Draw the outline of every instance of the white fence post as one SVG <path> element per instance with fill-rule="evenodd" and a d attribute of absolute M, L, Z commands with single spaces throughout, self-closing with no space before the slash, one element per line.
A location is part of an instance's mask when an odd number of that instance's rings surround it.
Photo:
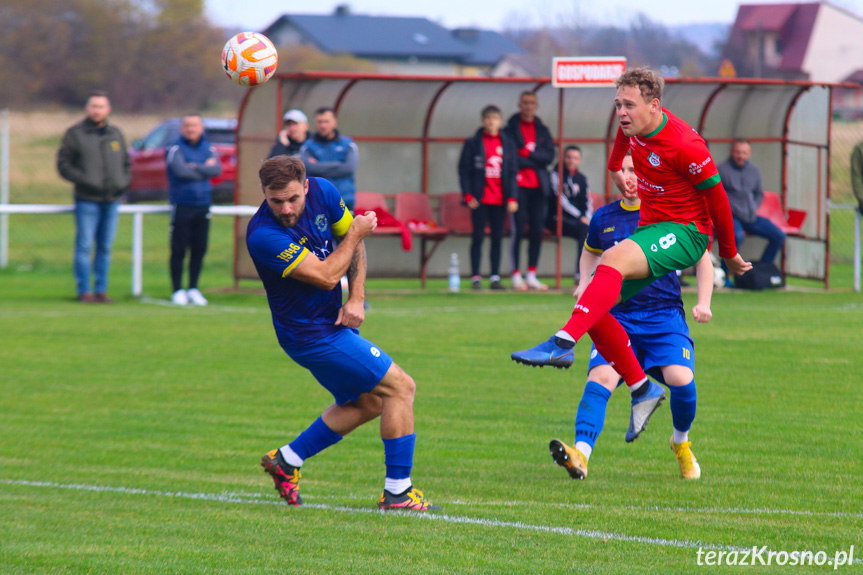
<path fill-rule="evenodd" d="M 854 289 L 858 294 L 861 290 L 861 218 L 862 218 L 860 210 L 854 210 L 855 216 L 855 227 L 854 250 Z"/>
<path fill-rule="evenodd" d="M 9 160 L 9 118 L 8 109 L 4 109 L 0 114 L 0 124 L 2 124 L 2 143 L 0 143 L 0 204 L 5 205 L 9 203 L 9 173 L 10 169 Z M 5 269 L 8 265 L 9 220 L 8 214 L 4 212 L 0 216 L 0 268 Z"/>
<path fill-rule="evenodd" d="M 143 212 L 134 212 L 133 217 L 132 244 L 132 296 L 139 297 L 142 293 L 143 265 Z"/>

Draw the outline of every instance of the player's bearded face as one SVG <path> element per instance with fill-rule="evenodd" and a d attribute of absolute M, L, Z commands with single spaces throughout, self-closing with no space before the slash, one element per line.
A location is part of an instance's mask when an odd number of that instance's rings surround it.
<path fill-rule="evenodd" d="M 630 137 L 638 135 L 645 135 L 645 130 L 653 119 L 653 115 L 661 110 L 658 99 L 646 103 L 637 86 L 621 86 L 618 91 L 614 102 L 619 123 L 624 135 Z"/>
<path fill-rule="evenodd" d="M 287 228 L 294 227 L 297 223 L 304 210 L 306 202 L 306 196 L 308 192 L 308 180 L 302 182 L 296 181 L 291 182 L 286 186 L 279 190 L 273 190 L 267 187 L 264 191 L 268 205 L 274 218 L 283 226 Z"/>

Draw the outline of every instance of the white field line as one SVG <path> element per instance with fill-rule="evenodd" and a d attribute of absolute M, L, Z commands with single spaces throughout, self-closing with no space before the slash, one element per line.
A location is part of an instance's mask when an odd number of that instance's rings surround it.
<path fill-rule="evenodd" d="M 372 514 L 395 514 L 400 516 L 456 524 L 475 525 L 494 528 L 504 528 L 579 537 L 591 539 L 609 540 L 679 548 L 736 551 L 745 551 L 752 548 L 694 541 L 631 535 L 594 530 L 526 523 L 522 522 L 475 518 L 439 513 L 385 512 L 371 508 L 361 508 L 313 503 L 304 503 L 303 508 L 319 509 L 349 513 Z M 105 492 L 189 499 L 227 503 L 283 506 L 282 501 L 263 497 L 259 494 L 226 493 L 220 494 L 164 491 L 122 487 L 80 484 L 61 484 L 52 482 L 0 479 L 1 484 L 96 492 Z M 855 559 L 854 563 L 863 563 L 862 559 Z M 649 510 L 651 508 L 632 508 Z M 679 508 L 668 508 L 675 511 Z"/>

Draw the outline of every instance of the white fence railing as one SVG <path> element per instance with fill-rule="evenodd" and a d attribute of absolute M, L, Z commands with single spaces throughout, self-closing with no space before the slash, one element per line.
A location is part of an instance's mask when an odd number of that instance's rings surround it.
<path fill-rule="evenodd" d="M 837 204 L 829 202 L 828 206 L 830 210 L 845 210 L 849 209 L 854 211 L 855 216 L 854 223 L 854 249 L 853 264 L 854 268 L 853 275 L 853 285 L 855 292 L 859 293 L 861 290 L 861 221 L 863 217 L 858 209 L 858 206 L 843 204 Z"/>
<path fill-rule="evenodd" d="M 143 289 L 143 218 L 145 214 L 163 214 L 171 212 L 171 207 L 167 205 L 120 205 L 119 210 L 120 214 L 132 214 L 133 218 L 132 235 L 132 276 L 131 283 L 133 296 L 141 296 Z M 74 205 L 20 204 L 0 204 L 0 216 L 4 229 L 0 231 L 0 267 L 6 268 L 8 258 L 8 214 L 57 214 L 74 212 Z M 215 216 L 251 216 L 257 212 L 259 206 L 211 206 L 210 213 Z"/>

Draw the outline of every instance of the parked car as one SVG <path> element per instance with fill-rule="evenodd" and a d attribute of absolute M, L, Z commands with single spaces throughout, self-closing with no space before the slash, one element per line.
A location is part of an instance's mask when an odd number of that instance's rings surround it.
<path fill-rule="evenodd" d="M 129 149 L 132 166 L 132 178 L 130 188 L 126 195 L 126 201 L 133 203 L 145 201 L 168 201 L 168 186 L 166 170 L 166 147 L 180 136 L 181 118 L 171 118 L 161 123 L 142 139 L 134 141 Z M 233 204 L 234 196 L 236 165 L 236 119 L 202 118 L 206 137 L 216 150 L 222 167 L 222 173 L 217 177 L 212 179 L 213 189 L 213 202 Z"/>

